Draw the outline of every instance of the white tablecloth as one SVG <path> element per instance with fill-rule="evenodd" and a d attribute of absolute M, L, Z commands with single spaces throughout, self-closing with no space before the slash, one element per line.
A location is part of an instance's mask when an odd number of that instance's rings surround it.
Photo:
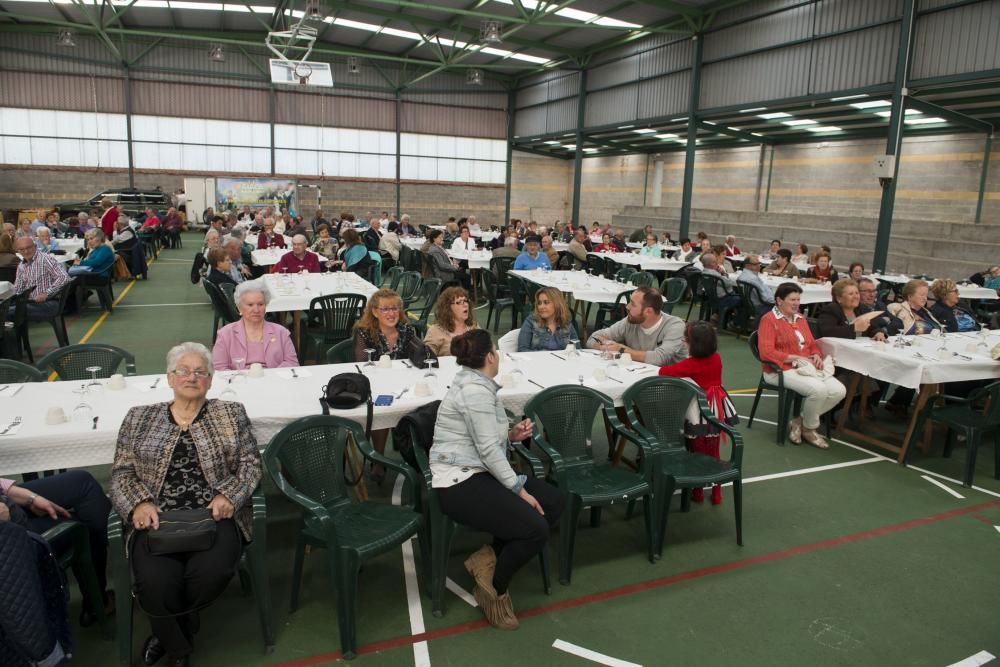
<path fill-rule="evenodd" d="M 245 241 L 251 245 L 256 248 L 258 243 L 258 234 L 254 233 L 246 234 Z M 282 235 L 287 249 L 291 250 L 292 238 L 286 235 Z"/>
<path fill-rule="evenodd" d="M 600 257 L 605 257 L 611 260 L 624 265 L 638 268 L 645 271 L 675 271 L 691 263 L 632 253 L 603 252 L 599 253 L 592 252 L 588 254 Z"/>
<path fill-rule="evenodd" d="M 487 250 L 477 251 L 448 250 L 447 253 L 451 258 L 457 261 L 467 261 L 470 269 L 488 269 L 493 256 L 491 251 Z"/>
<path fill-rule="evenodd" d="M 971 283 L 958 283 L 959 295 L 960 299 L 972 299 L 995 300 L 1000 298 L 995 290 L 991 290 Z M 904 284 L 913 279 L 903 274 L 871 274 L 866 276 L 878 285 L 880 281 L 897 284 Z"/>
<path fill-rule="evenodd" d="M 343 293 L 360 294 L 368 298 L 377 290 L 375 286 L 352 272 L 335 271 L 327 273 L 311 273 L 286 275 L 268 274 L 262 277 L 271 292 L 272 297 L 265 312 L 282 312 L 307 310 L 313 298 L 326 294 Z"/>
<path fill-rule="evenodd" d="M 288 248 L 270 247 L 272 248 L 253 250 L 251 253 L 251 258 L 254 265 L 259 266 L 272 266 L 278 262 L 283 255 L 291 251 L 290 245 Z"/>
<path fill-rule="evenodd" d="M 796 282 L 803 291 L 801 297 L 801 305 L 809 305 L 819 303 L 827 303 L 832 301 L 831 285 L 827 283 L 808 284 L 785 278 L 761 274 L 762 281 L 768 286 L 775 290 L 779 285 L 788 282 Z"/>
<path fill-rule="evenodd" d="M 11 397 L 11 390 L 0 393 L 0 430 L 14 416 L 22 416 L 22 425 L 10 435 L 0 436 L 0 475 L 112 463 L 118 430 L 126 412 L 133 406 L 171 400 L 173 395 L 162 375 L 126 378 L 127 390 L 107 390 L 85 397 L 99 421 L 95 431 L 90 420 L 48 425 L 45 418 L 49 407 L 60 407 L 70 416 L 81 398 L 71 390 L 81 387 L 82 382 L 28 383 Z M 292 377 L 289 369 L 269 369 L 259 378 L 242 378 L 232 386 L 248 411 L 259 446 L 263 449 L 276 432 L 296 418 L 320 414 L 319 396 L 331 376 L 344 372 L 357 372 L 355 363 L 297 368 L 298 379 Z M 611 374 L 623 382 L 593 380 L 593 369 L 610 365 L 591 353 L 581 352 L 578 359 L 560 359 L 549 352 L 515 353 L 516 364 L 504 354 L 498 378 L 511 375 L 516 366 L 524 377 L 517 385 L 502 389 L 499 394 L 506 408 L 520 416 L 527 401 L 542 389 L 528 380 L 546 387 L 562 383 L 577 383 L 581 374 L 586 384 L 604 393 L 620 404 L 622 394 L 631 384 L 654 373 L 656 367 L 633 363 L 634 373 L 619 368 Z M 400 418 L 422 405 L 442 398 L 456 371 L 454 357 L 443 357 L 431 396 L 415 397 L 415 384 L 423 378 L 424 371 L 407 368 L 397 360 L 390 369 L 359 366 L 371 380 L 373 396 L 399 393 L 405 386 L 410 390 L 390 406 L 374 408 L 373 429 L 392 428 Z M 232 373 L 216 374 L 208 397 L 218 399 Z M 334 413 L 364 424 L 366 409 L 362 407 Z M 161 378 L 155 390 L 149 388 L 157 377 Z"/>
<path fill-rule="evenodd" d="M 942 337 L 928 335 L 916 337 L 908 336 L 902 338 L 911 345 L 902 348 L 894 347 L 897 337 L 892 337 L 886 344 L 879 344 L 867 339 L 822 338 L 817 341 L 824 354 L 833 355 L 837 366 L 880 380 L 915 389 L 921 385 L 981 379 L 1000 379 L 1000 363 L 991 359 L 989 350 L 1000 341 L 1000 332 L 977 332 L 973 333 L 952 333 L 944 336 L 945 349 L 941 349 Z M 955 352 L 971 359 L 954 356 Z"/>
<path fill-rule="evenodd" d="M 509 273 L 545 287 L 552 287 L 571 295 L 578 300 L 594 303 L 614 303 L 620 293 L 635 288 L 631 283 L 621 283 L 601 277 L 595 277 L 581 271 L 559 271 L 513 270 Z"/>
<path fill-rule="evenodd" d="M 5 299 L 13 294 L 13 284 L 8 281 L 0 281 L 0 299 Z"/>
<path fill-rule="evenodd" d="M 402 244 L 407 246 L 415 250 L 420 250 L 426 241 L 426 237 L 411 236 L 409 237 L 401 237 L 400 240 Z"/>

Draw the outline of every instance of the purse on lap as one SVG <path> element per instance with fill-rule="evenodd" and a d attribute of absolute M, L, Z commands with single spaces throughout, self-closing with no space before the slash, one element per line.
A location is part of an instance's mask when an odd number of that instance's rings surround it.
<path fill-rule="evenodd" d="M 193 509 L 173 510 L 162 512 L 159 517 L 159 529 L 147 531 L 147 543 L 150 553 L 156 556 L 204 551 L 210 549 L 214 544 L 216 536 L 216 523 L 209 509 Z"/>

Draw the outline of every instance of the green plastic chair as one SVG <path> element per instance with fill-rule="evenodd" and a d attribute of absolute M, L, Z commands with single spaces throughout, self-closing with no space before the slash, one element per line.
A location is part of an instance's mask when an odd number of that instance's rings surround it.
<path fill-rule="evenodd" d="M 414 444 L 413 451 L 423 483 L 418 489 L 417 500 L 427 528 L 421 541 L 422 561 L 429 564 L 428 591 L 432 601 L 432 613 L 437 617 L 443 616 L 445 609 L 445 593 L 447 577 L 447 568 L 452 540 L 459 524 L 442 512 L 436 493 L 432 486 L 432 475 L 427 455 L 422 446 Z M 551 594 L 551 588 L 547 551 L 543 549 L 539 554 L 539 563 L 545 594 Z M 529 454 L 525 454 L 525 460 L 532 464 L 534 477 L 544 478 L 545 471 L 539 460 Z M 411 443 L 418 443 L 418 435 L 411 426 Z M 519 453 L 525 451 L 522 443 L 513 443 Z"/>
<path fill-rule="evenodd" d="M 408 309 L 417 299 L 422 280 L 422 276 L 418 272 L 407 271 L 402 274 L 398 284 L 397 291 L 402 301 L 404 310 Z"/>
<path fill-rule="evenodd" d="M 614 273 L 613 279 L 618 282 L 626 283 L 632 279 L 632 277 L 639 271 L 629 266 L 623 266 Z"/>
<path fill-rule="evenodd" d="M 492 331 L 496 334 L 500 318 L 505 308 L 509 308 L 513 311 L 512 316 L 512 322 L 516 322 L 516 310 L 514 304 L 513 298 L 501 294 L 496 276 L 490 271 L 482 271 L 481 275 L 486 293 L 489 301 L 489 309 L 485 328 L 489 328 L 491 319 L 493 322 L 493 327 Z M 497 314 L 494 320 L 494 312 Z"/>
<path fill-rule="evenodd" d="M 518 317 L 523 322 L 532 311 L 532 307 L 528 299 L 528 289 L 526 281 L 512 274 L 508 274 L 507 281 L 513 303 L 512 312 L 512 324 L 511 329 L 517 328 Z"/>
<path fill-rule="evenodd" d="M 941 394 L 931 397 L 918 416 L 912 438 L 903 461 L 904 465 L 908 464 L 913 451 L 928 420 L 944 424 L 948 428 L 944 453 L 945 458 L 950 457 L 956 434 L 965 435 L 967 454 L 963 485 L 968 488 L 972 486 L 978 449 L 985 433 L 992 429 L 994 433 L 994 479 L 1000 479 L 1000 381 L 975 390 L 965 399 Z M 985 410 L 974 407 L 984 399 L 988 402 Z"/>
<path fill-rule="evenodd" d="M 104 600 L 98 582 L 95 566 L 91 556 L 89 532 L 86 526 L 74 520 L 65 520 L 45 531 L 41 536 L 51 545 L 59 563 L 63 569 L 72 569 L 79 585 L 82 595 L 89 600 L 105 637 L 109 639 L 113 636 L 113 629 L 109 619 L 104 610 Z"/>
<path fill-rule="evenodd" d="M 747 282 L 737 281 L 735 290 L 741 296 L 741 304 L 742 316 L 740 320 L 742 324 L 738 333 L 749 334 L 756 331 L 759 322 L 759 318 L 757 314 L 757 309 L 753 302 L 753 296 L 756 292 L 756 297 L 760 303 L 766 303 L 762 293 L 758 286 Z"/>
<path fill-rule="evenodd" d="M 541 391 L 526 404 L 525 413 L 534 423 L 533 440 L 542 456 L 550 465 L 549 479 L 559 488 L 566 500 L 560 526 L 559 580 L 564 585 L 570 584 L 573 554 L 578 518 L 584 506 L 591 506 L 591 526 L 599 526 L 602 507 L 643 497 L 648 557 L 653 562 L 654 512 L 652 505 L 653 484 L 651 463 L 654 450 L 643 440 L 622 425 L 616 414 L 613 401 L 605 395 L 588 387 L 573 385 L 558 385 Z M 602 413 L 613 432 L 633 443 L 639 448 L 637 471 L 605 461 L 595 461 L 591 443 L 591 432 L 595 417 Z"/>
<path fill-rule="evenodd" d="M 672 496 L 676 489 L 682 489 L 682 508 L 687 512 L 690 489 L 732 482 L 736 526 L 737 544 L 742 545 L 742 470 L 743 444 L 741 435 L 729 426 L 719 421 L 709 408 L 702 390 L 686 380 L 667 377 L 650 377 L 639 381 L 628 388 L 622 397 L 629 426 L 656 451 L 654 469 L 657 521 L 655 525 L 655 558 L 661 558 Z M 730 441 L 732 451 L 728 462 L 687 450 L 684 429 L 687 407 L 692 400 L 697 401 L 703 418 L 724 432 Z"/>
<path fill-rule="evenodd" d="M 244 548 L 239 567 L 240 582 L 244 594 L 250 591 L 254 593 L 264 646 L 264 654 L 270 654 L 274 647 L 274 630 L 267 560 L 267 527 L 266 504 L 263 492 L 259 486 L 252 498 L 254 540 Z M 112 509 L 108 518 L 109 559 L 115 592 L 116 619 L 120 667 L 130 667 L 132 663 L 133 601 L 130 571 L 126 551 L 125 541 L 126 527 L 117 512 Z"/>
<path fill-rule="evenodd" d="M 781 369 L 772 363 L 768 362 L 761 362 L 758 347 L 758 334 L 755 330 L 748 339 L 748 345 L 754 357 L 758 362 L 765 363 L 769 368 L 771 373 L 777 374 L 778 384 L 772 384 L 765 379 L 762 371 L 748 421 L 747 428 L 752 427 L 753 422 L 760 398 L 764 389 L 776 391 L 778 396 L 776 438 L 776 443 L 784 446 L 790 414 L 795 407 L 799 395 L 790 389 L 785 388 Z"/>
<path fill-rule="evenodd" d="M 327 350 L 326 355 L 326 364 L 350 363 L 355 361 L 353 347 L 353 338 L 339 342 Z"/>
<path fill-rule="evenodd" d="M 358 449 L 366 459 L 396 471 L 405 477 L 411 488 L 416 488 L 417 479 L 413 470 L 374 452 L 359 424 L 336 416 L 312 416 L 295 420 L 276 434 L 269 443 L 264 453 L 264 463 L 273 480 L 284 495 L 303 508 L 303 522 L 297 541 L 292 579 L 291 610 L 296 611 L 301 583 L 305 546 L 310 545 L 330 548 L 330 566 L 337 593 L 338 620 L 342 653 L 345 659 L 353 659 L 357 653 L 356 610 L 358 576 L 363 562 L 393 549 L 409 539 L 421 529 L 424 518 L 416 511 L 413 503 L 395 506 L 382 502 L 352 502 L 344 478 L 344 464 L 348 438 L 352 438 Z"/>
<path fill-rule="evenodd" d="M 599 303 L 597 312 L 595 318 L 594 331 L 598 330 L 602 328 L 607 324 L 613 323 L 625 317 L 627 305 L 635 288 L 631 288 L 625 291 L 620 292 L 616 298 L 614 303 Z"/>
<path fill-rule="evenodd" d="M 232 298 L 228 297 L 221 287 L 207 280 L 203 280 L 202 285 L 210 298 L 213 310 L 213 327 L 212 340 L 213 345 L 217 337 L 218 329 L 222 326 L 238 321 L 240 317 L 238 310 L 233 302 Z"/>
<path fill-rule="evenodd" d="M 442 281 L 437 278 L 428 278 L 423 280 L 415 299 L 414 304 L 421 304 L 416 313 L 407 313 L 408 317 L 412 318 L 426 326 L 428 319 L 436 304 L 436 300 L 441 289 Z"/>
<path fill-rule="evenodd" d="M 47 375 L 52 372 L 56 373 L 59 380 L 66 381 L 91 379 L 91 374 L 86 368 L 99 365 L 101 369 L 95 374 L 100 378 L 108 378 L 116 372 L 124 362 L 126 375 L 133 376 L 137 375 L 134 355 L 119 347 L 107 344 L 86 343 L 62 347 L 52 351 L 39 360 L 36 366 L 40 371 Z"/>
<path fill-rule="evenodd" d="M 389 268 L 383 276 L 383 282 L 382 286 L 396 291 L 404 270 L 403 266 L 399 263 Z"/>
<path fill-rule="evenodd" d="M 687 289 L 688 284 L 686 279 L 678 277 L 672 277 L 666 279 L 661 283 L 660 288 L 661 293 L 665 298 L 663 307 L 663 311 L 667 314 L 672 314 L 675 305 L 680 303 Z"/>
<path fill-rule="evenodd" d="M 628 279 L 635 287 L 656 287 L 656 279 L 654 275 L 648 272 L 642 271 L 634 271 Z"/>
<path fill-rule="evenodd" d="M 2 359 L 0 362 L 0 384 L 7 384 L 45 381 L 45 374 L 33 366 L 12 360 Z"/>
<path fill-rule="evenodd" d="M 312 359 L 319 364 L 329 348 L 336 343 L 351 338 L 354 325 L 361 316 L 367 301 L 365 296 L 352 293 L 339 293 L 320 296 L 311 299 L 306 321 L 315 322 L 315 326 L 308 327 L 302 332 L 304 340 L 303 351 L 303 361 L 307 358 L 305 351 L 312 349 Z"/>

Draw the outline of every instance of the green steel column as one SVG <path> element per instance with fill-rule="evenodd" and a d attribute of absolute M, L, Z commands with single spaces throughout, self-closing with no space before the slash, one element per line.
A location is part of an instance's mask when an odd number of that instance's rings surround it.
<path fill-rule="evenodd" d="M 764 211 L 768 213 L 769 207 L 769 202 L 771 191 L 775 146 L 771 145 L 767 182 L 765 198 Z"/>
<path fill-rule="evenodd" d="M 397 218 L 402 216 L 401 207 L 400 183 L 401 177 L 401 145 L 400 147 L 401 94 L 398 88 L 395 93 L 395 197 L 395 209 Z"/>
<path fill-rule="evenodd" d="M 508 223 L 511 217 L 512 162 L 512 149 L 515 124 L 516 94 L 513 89 L 508 92 L 507 109 L 507 135 L 506 158 L 505 191 L 505 213 L 500 227 L 505 227 Z"/>
<path fill-rule="evenodd" d="M 879 271 L 886 271 L 897 182 L 899 173 L 900 155 L 904 128 L 905 98 L 908 94 L 907 86 L 912 58 L 916 0 L 904 0 L 901 20 L 894 87 L 886 150 L 886 154 L 895 157 L 892 179 L 882 180 L 882 192 L 873 261 L 873 269 Z"/>
<path fill-rule="evenodd" d="M 688 126 L 681 208 L 679 238 L 689 237 L 690 217 L 692 200 L 697 132 L 697 113 L 700 95 L 701 70 L 703 46 L 702 34 L 693 35 L 694 45 L 694 52 L 691 73 L 688 120 Z"/>
<path fill-rule="evenodd" d="M 128 168 L 128 188 L 134 188 L 134 159 L 132 129 L 132 101 L 130 72 L 129 67 L 125 64 L 124 69 L 124 107 L 126 126 L 127 152 Z"/>
<path fill-rule="evenodd" d="M 580 225 L 580 203 L 583 149 L 583 127 L 585 123 L 586 93 L 587 69 L 581 69 L 580 76 L 578 98 L 578 116 L 575 139 L 574 169 L 573 184 L 573 194 L 571 218 L 574 225 Z"/>
<path fill-rule="evenodd" d="M 276 172 L 275 128 L 276 90 L 273 84 L 269 87 L 269 124 L 270 138 L 269 142 L 270 158 L 270 175 L 274 176 Z"/>
<path fill-rule="evenodd" d="M 985 190 L 988 176 L 990 159 L 993 139 L 993 135 L 989 134 L 986 139 L 981 177 L 979 187 L 975 221 L 976 225 L 980 223 L 981 219 Z"/>

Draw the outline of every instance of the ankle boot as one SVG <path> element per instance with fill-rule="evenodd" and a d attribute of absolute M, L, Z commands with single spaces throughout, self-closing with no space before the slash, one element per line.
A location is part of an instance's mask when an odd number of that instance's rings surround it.
<path fill-rule="evenodd" d="M 473 591 L 474 596 L 489 623 L 496 628 L 506 630 L 514 630 L 518 628 L 519 624 L 513 612 L 509 594 L 500 597 L 507 599 L 503 602 L 491 585 L 485 587 L 477 583 Z M 505 604 L 510 606 L 509 617 L 505 610 Z"/>
<path fill-rule="evenodd" d="M 495 553 L 490 545 L 483 545 L 480 549 L 468 557 L 464 563 L 466 569 L 474 578 L 477 584 L 486 588 L 492 589 L 492 584 L 496 561 Z"/>

